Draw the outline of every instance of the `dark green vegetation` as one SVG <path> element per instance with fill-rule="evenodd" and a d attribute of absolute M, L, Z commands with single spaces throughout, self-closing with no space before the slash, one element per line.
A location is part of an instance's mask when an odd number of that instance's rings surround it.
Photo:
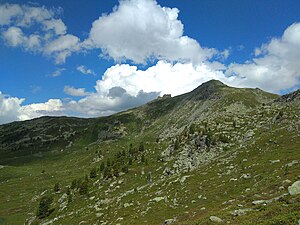
<path fill-rule="evenodd" d="M 300 91 L 281 97 L 255 89 L 238 89 L 229 87 L 217 81 L 210 81 L 200 86 L 192 92 L 171 98 L 167 96 L 153 101 L 143 106 L 107 117 L 89 119 L 45 117 L 29 121 L 11 123 L 0 127 L 0 224 L 161 224 L 165 223 L 180 224 L 212 224 L 210 216 L 220 217 L 224 223 L 239 224 L 296 224 L 300 218 L 300 195 L 288 195 L 288 187 L 298 179 L 300 168 Z"/>

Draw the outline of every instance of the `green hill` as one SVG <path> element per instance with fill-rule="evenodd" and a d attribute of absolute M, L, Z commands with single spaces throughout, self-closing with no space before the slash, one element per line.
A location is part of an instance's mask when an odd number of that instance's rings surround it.
<path fill-rule="evenodd" d="M 300 164 L 300 110 L 299 91 L 283 96 L 279 96 L 256 89 L 235 88 L 227 86 L 219 81 L 213 80 L 203 84 L 191 92 L 175 97 L 165 95 L 145 105 L 106 117 L 88 119 L 59 117 L 44 117 L 28 121 L 0 125 L 0 224 L 210 224 L 214 223 L 247 224 L 296 224 L 300 218 L 300 195 L 288 190 L 297 189 L 297 183 L 291 187 L 299 178 Z"/>

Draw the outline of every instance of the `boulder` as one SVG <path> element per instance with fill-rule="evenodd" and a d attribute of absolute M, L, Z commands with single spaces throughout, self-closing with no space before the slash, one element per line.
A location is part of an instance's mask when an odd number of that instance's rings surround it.
<path fill-rule="evenodd" d="M 152 199 L 153 201 L 158 202 L 159 202 L 165 199 L 165 197 L 154 197 L 156 198 Z"/>
<path fill-rule="evenodd" d="M 251 174 L 247 173 L 248 174 L 244 174 L 240 177 L 246 179 L 250 179 L 251 178 Z"/>
<path fill-rule="evenodd" d="M 172 219 L 168 219 L 164 221 L 164 225 L 169 225 L 175 222 L 176 222 L 176 218 Z"/>
<path fill-rule="evenodd" d="M 247 212 L 252 211 L 254 210 L 250 208 L 246 208 L 244 209 L 239 209 L 231 211 L 231 213 L 230 214 L 234 216 L 238 216 L 245 215 Z"/>
<path fill-rule="evenodd" d="M 218 223 L 222 223 L 224 221 L 222 219 L 216 216 L 210 216 L 210 221 Z"/>
<path fill-rule="evenodd" d="M 184 176 L 180 179 L 180 183 L 183 184 L 189 176 Z"/>
<path fill-rule="evenodd" d="M 300 180 L 295 182 L 290 186 L 289 185 L 288 189 L 290 195 L 295 195 L 300 194 Z"/>

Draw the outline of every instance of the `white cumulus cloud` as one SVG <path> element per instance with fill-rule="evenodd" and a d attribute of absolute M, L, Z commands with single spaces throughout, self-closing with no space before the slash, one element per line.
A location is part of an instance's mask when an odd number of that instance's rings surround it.
<path fill-rule="evenodd" d="M 65 34 L 67 35 L 60 36 L 56 39 L 46 44 L 44 51 L 43 49 L 44 54 L 51 56 L 51 55 L 55 55 L 55 59 L 57 64 L 60 64 L 65 63 L 66 58 L 72 54 L 72 52 L 78 51 L 80 49 L 79 44 L 80 40 L 79 38 L 75 36 L 70 34 Z"/>
<path fill-rule="evenodd" d="M 16 97 L 12 97 L 5 95 L 0 91 L 0 124 L 2 124 L 14 121 L 19 120 L 21 115 L 19 111 L 21 107 L 21 103 L 26 99 L 21 98 L 21 99 Z"/>
<path fill-rule="evenodd" d="M 69 115 L 90 116 L 100 116 L 112 114 L 126 109 L 144 104 L 156 98 L 160 95 L 167 94 L 178 95 L 192 90 L 204 82 L 213 79 L 218 79 L 226 82 L 226 77 L 222 71 L 217 71 L 207 64 L 203 64 L 195 66 L 191 63 L 177 63 L 173 64 L 165 61 L 159 61 L 157 64 L 145 70 L 140 70 L 135 66 L 131 66 L 127 64 L 118 64 L 107 69 L 101 79 L 96 82 L 94 93 L 89 93 L 89 95 L 77 101 L 72 100 L 64 104 L 65 113 Z"/>
<path fill-rule="evenodd" d="M 13 47 L 22 47 L 26 50 L 33 51 L 37 51 L 41 44 L 41 37 L 38 35 L 33 34 L 29 36 L 26 36 L 20 28 L 16 27 L 10 27 L 10 28 L 3 32 L 2 35 L 7 44 Z"/>
<path fill-rule="evenodd" d="M 76 68 L 76 69 L 83 74 L 90 75 L 96 75 L 96 73 L 92 70 L 87 68 L 83 65 L 81 65 Z"/>
<path fill-rule="evenodd" d="M 35 6 L 12 4 L 0 4 L 0 19 L 1 37 L 8 46 L 15 47 L 21 47 L 26 51 L 38 53 L 55 59 L 56 64 L 60 64 L 65 63 L 67 57 L 69 57 L 73 52 L 77 52 L 81 49 L 80 44 L 80 39 L 72 34 L 67 34 L 67 27 L 59 17 L 61 13 L 61 9 L 48 9 L 43 6 Z"/>
<path fill-rule="evenodd" d="M 64 92 L 69 95 L 72 96 L 85 96 L 89 94 L 85 91 L 85 88 L 76 88 L 69 86 L 65 86 L 64 88 Z"/>
<path fill-rule="evenodd" d="M 43 116 L 60 116 L 65 114 L 63 106 L 63 102 L 59 99 L 49 99 L 47 102 L 43 103 L 36 103 L 27 105 L 20 107 L 19 112 L 19 119 L 22 120 L 26 120 Z"/>
<path fill-rule="evenodd" d="M 47 20 L 43 21 L 44 28 L 46 31 L 51 30 L 52 30 L 58 35 L 62 35 L 66 34 L 67 28 L 66 26 L 61 19 L 50 19 L 52 20 Z"/>
<path fill-rule="evenodd" d="M 26 100 L 23 98 L 11 97 L 0 92 L 0 124 L 3 124 L 15 121 L 32 119 L 43 116 L 61 116 L 66 114 L 62 100 L 58 99 L 50 99 L 46 102 L 42 103 L 36 103 L 22 106 L 22 103 Z"/>
<path fill-rule="evenodd" d="M 294 23 L 286 29 L 281 38 L 273 38 L 269 43 L 263 44 L 260 48 L 256 48 L 254 53 L 256 57 L 249 61 L 242 64 L 233 63 L 229 65 L 226 73 L 230 78 L 231 83 L 234 85 L 246 87 L 258 87 L 271 92 L 278 92 L 281 90 L 293 88 L 300 83 L 300 23 Z"/>
<path fill-rule="evenodd" d="M 154 0 L 129 0 L 125 1 L 120 1 L 118 6 L 114 8 L 113 12 L 107 15 L 100 16 L 99 19 L 93 22 L 89 37 L 84 44 L 91 48 L 101 48 L 104 55 L 107 55 L 117 61 L 121 61 L 128 58 L 136 63 L 143 63 L 148 59 L 155 58 L 160 59 L 164 59 L 172 61 L 185 61 L 200 62 L 210 58 L 218 52 L 214 49 L 202 48 L 197 41 L 187 36 L 183 36 L 183 25 L 178 18 L 179 10 L 176 8 L 162 7 Z"/>

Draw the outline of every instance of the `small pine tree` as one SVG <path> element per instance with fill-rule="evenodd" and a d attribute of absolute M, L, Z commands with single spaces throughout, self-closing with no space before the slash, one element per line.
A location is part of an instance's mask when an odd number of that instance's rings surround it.
<path fill-rule="evenodd" d="M 133 152 L 133 144 L 131 143 L 129 147 L 129 152 L 132 156 Z"/>
<path fill-rule="evenodd" d="M 139 146 L 139 150 L 140 152 L 144 152 L 145 148 L 144 149 L 144 145 L 142 141 Z"/>
<path fill-rule="evenodd" d="M 68 204 L 70 204 L 73 200 L 72 194 L 68 195 Z"/>
<path fill-rule="evenodd" d="M 66 194 L 68 195 L 72 194 L 71 193 L 70 187 L 67 187 L 67 189 Z"/>
<path fill-rule="evenodd" d="M 40 219 L 44 218 L 50 215 L 53 210 L 50 209 L 52 202 L 53 202 L 53 198 L 49 196 L 43 196 L 40 201 L 39 206 L 37 212 L 37 217 Z"/>
<path fill-rule="evenodd" d="M 210 147 L 211 143 L 211 139 L 209 135 L 205 138 L 205 145 L 208 147 Z"/>
<path fill-rule="evenodd" d="M 141 158 L 141 162 L 144 163 L 146 161 L 145 158 L 144 154 L 142 154 Z"/>
<path fill-rule="evenodd" d="M 121 158 L 122 156 L 122 152 L 120 151 L 118 152 L 117 153 L 116 158 Z"/>
<path fill-rule="evenodd" d="M 191 124 L 191 126 L 189 128 L 189 132 L 190 134 L 194 134 L 195 132 L 195 124 Z"/>
<path fill-rule="evenodd" d="M 103 177 L 106 178 L 110 178 L 112 175 L 110 167 L 105 167 L 104 171 L 103 172 Z"/>
<path fill-rule="evenodd" d="M 129 160 L 128 164 L 131 165 L 132 165 L 133 161 L 132 163 L 132 158 L 129 158 Z"/>
<path fill-rule="evenodd" d="M 96 178 L 97 176 L 97 172 L 95 167 L 91 169 L 93 170 L 90 171 L 90 178 Z"/>
<path fill-rule="evenodd" d="M 117 177 L 119 176 L 119 172 L 121 171 L 121 168 L 119 163 L 115 163 L 113 167 L 113 175 Z"/>
<path fill-rule="evenodd" d="M 282 118 L 283 116 L 283 111 L 282 110 L 280 111 L 279 112 L 276 117 L 275 119 L 278 120 Z"/>
<path fill-rule="evenodd" d="M 73 189 L 77 188 L 77 179 L 74 179 L 71 184 L 71 189 Z"/>
<path fill-rule="evenodd" d="M 147 176 L 147 180 L 149 184 L 152 183 L 152 176 L 151 172 L 148 172 Z"/>
<path fill-rule="evenodd" d="M 129 166 L 126 166 L 122 167 L 122 172 L 124 173 L 128 173 L 129 172 L 128 167 Z"/>
<path fill-rule="evenodd" d="M 236 128 L 237 127 L 237 123 L 234 119 L 233 124 L 233 128 Z"/>
<path fill-rule="evenodd" d="M 104 162 L 103 161 L 100 165 L 100 171 L 102 172 L 104 170 L 105 166 Z"/>
<path fill-rule="evenodd" d="M 177 138 L 174 143 L 174 150 L 178 150 L 179 148 L 179 142 Z"/>
<path fill-rule="evenodd" d="M 111 166 L 111 162 L 109 158 L 107 160 L 107 165 L 106 163 L 107 167 L 109 167 Z"/>
<path fill-rule="evenodd" d="M 81 183 L 79 189 L 79 194 L 84 195 L 88 194 L 88 183 L 89 182 L 85 181 Z"/>
<path fill-rule="evenodd" d="M 60 186 L 58 182 L 56 182 L 54 186 L 54 190 L 53 188 L 54 192 L 59 192 L 60 188 Z"/>

